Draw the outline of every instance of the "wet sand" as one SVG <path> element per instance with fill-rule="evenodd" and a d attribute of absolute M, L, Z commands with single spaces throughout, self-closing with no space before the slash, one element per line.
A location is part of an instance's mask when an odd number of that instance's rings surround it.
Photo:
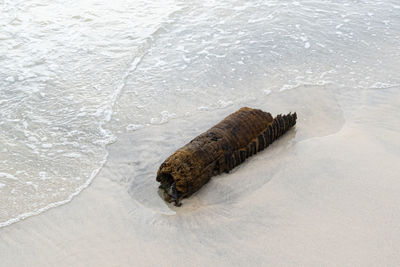
<path fill-rule="evenodd" d="M 0 266 L 207 266 L 258 266 L 262 265 L 285 266 L 395 266 L 400 260 L 400 229 L 400 189 L 399 88 L 341 92 L 337 90 L 334 96 L 326 87 L 304 87 L 270 96 L 268 103 L 247 103 L 275 113 L 296 110 L 299 117 L 297 126 L 267 149 L 251 158 L 230 173 L 215 177 L 201 190 L 191 198 L 184 200 L 182 208 L 168 207 L 157 194 L 155 172 L 159 164 L 166 156 L 238 107 L 234 106 L 211 112 L 202 112 L 194 116 L 179 118 L 164 124 L 121 134 L 117 142 L 109 146 L 109 159 L 91 185 L 69 203 L 9 226 L 0 229 Z"/>

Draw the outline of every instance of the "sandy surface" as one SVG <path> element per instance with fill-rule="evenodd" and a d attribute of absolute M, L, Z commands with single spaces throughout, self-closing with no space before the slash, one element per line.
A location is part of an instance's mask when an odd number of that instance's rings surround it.
<path fill-rule="evenodd" d="M 33 0 L 29 1 L 2 1 L 0 21 L 1 56 L 0 85 L 0 225 L 10 219 L 67 201 L 76 194 L 71 202 L 5 227 L 0 227 L 0 267 L 109 266 L 397 266 L 400 260 L 400 6 L 396 0 L 370 1 L 189 1 L 98 0 L 72 1 Z M 251 158 L 230 173 L 215 177 L 197 193 L 184 201 L 182 208 L 168 207 L 157 193 L 156 172 L 161 162 L 178 148 L 242 106 L 260 108 L 273 114 L 298 112 L 297 126 L 264 151 Z M 108 152 L 104 167 L 100 168 Z M 101 171 L 91 180 L 97 169 Z"/>
<path fill-rule="evenodd" d="M 169 153 L 234 110 L 234 106 L 214 112 L 204 112 L 194 117 L 176 119 L 166 124 L 142 129 L 121 135 L 116 143 L 110 146 L 109 160 L 89 188 L 85 190 L 70 203 L 4 228 L 0 229 L 0 266 L 258 266 L 262 265 L 281 266 L 395 266 L 400 260 L 398 249 L 400 245 L 400 189 L 399 88 L 367 90 L 355 97 L 352 93 L 339 92 L 334 98 L 326 88 L 304 87 L 288 92 L 284 104 L 272 95 L 269 103 L 255 104 L 274 113 L 295 108 L 299 116 L 298 125 L 266 150 L 253 157 L 230 173 L 216 177 L 193 197 L 184 201 L 181 208 L 167 207 L 156 193 L 155 172 L 159 164 Z M 299 95 L 304 96 L 300 104 L 295 101 Z"/>

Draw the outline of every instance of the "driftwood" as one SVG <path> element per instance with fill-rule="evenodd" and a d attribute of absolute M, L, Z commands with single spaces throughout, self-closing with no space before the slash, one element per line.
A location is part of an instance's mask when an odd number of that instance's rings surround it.
<path fill-rule="evenodd" d="M 212 128 L 198 136 L 167 158 L 160 166 L 157 175 L 157 181 L 161 183 L 160 188 L 163 192 L 165 201 L 174 202 L 176 206 L 180 206 L 180 202 L 182 198 L 188 197 L 198 190 L 209 181 L 212 176 L 227 172 L 243 162 L 249 157 L 269 146 L 275 140 L 296 124 L 297 114 L 278 115 L 274 118 L 268 113 L 261 110 L 244 107 L 233 113 Z"/>

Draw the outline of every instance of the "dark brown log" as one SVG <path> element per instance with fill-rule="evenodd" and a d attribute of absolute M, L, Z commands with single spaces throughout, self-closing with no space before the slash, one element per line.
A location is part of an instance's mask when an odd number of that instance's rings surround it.
<path fill-rule="evenodd" d="M 228 172 L 235 167 L 245 161 L 245 159 L 269 146 L 275 140 L 296 124 L 297 117 L 296 113 L 284 115 L 279 115 L 274 119 L 271 114 L 258 109 L 253 109 L 244 107 L 230 115 L 213 127 L 204 133 L 198 136 L 167 158 L 160 166 L 157 175 L 157 181 L 161 183 L 160 187 L 163 191 L 165 200 L 169 202 L 174 202 L 178 207 L 182 198 L 188 197 L 198 190 L 209 181 L 212 176 L 217 175 L 223 172 Z"/>

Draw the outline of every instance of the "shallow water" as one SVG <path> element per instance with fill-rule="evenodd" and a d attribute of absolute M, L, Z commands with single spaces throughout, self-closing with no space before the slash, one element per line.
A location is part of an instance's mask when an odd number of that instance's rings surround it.
<path fill-rule="evenodd" d="M 144 1 L 53 1 L 1 1 L 0 32 L 0 104 L 0 151 L 0 227 L 70 200 L 90 183 L 106 160 L 108 153 L 107 145 L 117 140 L 121 146 L 131 145 L 137 160 L 128 160 L 111 179 L 123 185 L 138 203 L 151 210 L 170 212 L 154 192 L 157 186 L 154 177 L 157 165 L 171 152 L 236 109 L 244 105 L 261 108 L 274 114 L 295 111 L 299 112 L 299 123 L 294 137 L 285 140 L 295 143 L 338 133 L 345 124 L 357 129 L 358 134 L 365 132 L 374 136 L 381 147 L 397 157 L 399 153 L 398 134 L 400 120 L 398 116 L 400 75 L 400 5 L 394 1 L 243 1 L 168 1 L 148 3 Z M 240 193 L 221 188 L 225 197 L 244 196 L 268 180 L 262 180 Z"/>
<path fill-rule="evenodd" d="M 113 1 L 112 5 L 106 2 L 82 1 L 78 3 L 61 1 L 7 1 L 2 3 L 0 22 L 1 48 L 0 95 L 1 106 L 0 161 L 1 204 L 0 215 L 0 226 L 39 212 L 50 207 L 66 202 L 88 185 L 106 160 L 107 154 L 105 146 L 115 140 L 114 134 L 103 126 L 111 119 L 113 106 L 120 92 L 124 88 L 126 77 L 133 72 L 151 41 L 151 36 L 177 7 L 167 2 L 155 6 L 138 1 L 134 5 L 126 1 Z"/>

